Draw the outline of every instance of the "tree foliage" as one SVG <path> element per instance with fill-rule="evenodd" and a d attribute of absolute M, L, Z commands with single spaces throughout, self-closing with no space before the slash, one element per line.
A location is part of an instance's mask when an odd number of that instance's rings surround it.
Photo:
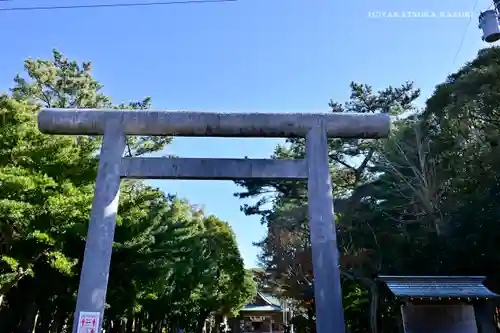
<path fill-rule="evenodd" d="M 100 92 L 102 86 L 91 76 L 91 62 L 70 61 L 55 50 L 51 60 L 27 60 L 25 64 L 26 78 L 18 75 L 11 93 L 0 96 L 0 325 L 2 332 L 68 332 L 72 321 L 97 169 L 96 153 L 101 141 L 99 137 L 50 136 L 41 134 L 37 129 L 36 116 L 40 107 L 141 109 L 149 107 L 150 99 L 118 105 L 112 104 L 111 99 Z M 188 332 L 201 332 L 207 318 L 237 311 L 255 294 L 255 284 L 244 268 L 234 235 L 228 224 L 214 216 L 208 216 L 188 203 L 137 181 L 123 181 L 108 289 L 104 325 L 108 332 L 161 332 L 166 328 L 170 333 L 180 327 Z M 168 137 L 128 137 L 126 156 L 137 156 L 160 150 L 172 140 Z"/>
<path fill-rule="evenodd" d="M 500 214 L 494 205 L 500 197 L 500 110 L 500 48 L 487 48 L 439 85 L 421 110 L 415 107 L 420 91 L 410 82 L 377 91 L 365 84 L 351 83 L 351 98 L 345 103 L 329 102 L 332 112 L 387 113 L 395 117 L 391 136 L 385 140 L 349 139 L 330 139 L 329 154 L 336 211 L 336 220 L 346 321 L 352 332 L 399 332 L 401 328 L 399 309 L 377 280 L 376 275 L 485 275 L 492 290 L 500 291 L 499 227 Z M 192 332 L 201 332 L 207 318 L 236 312 L 254 295 L 256 287 L 251 275 L 258 276 L 259 289 L 271 289 L 292 301 L 297 315 L 294 321 L 299 332 L 315 332 L 314 282 L 307 216 L 307 188 L 303 181 L 237 181 L 243 190 L 237 196 L 258 198 L 256 204 L 242 207 L 246 214 L 260 215 L 269 232 L 257 245 L 262 249 L 261 270 L 245 271 L 233 234 L 228 224 L 176 198 L 137 181 L 125 181 L 122 186 L 104 323 L 109 332 L 172 332 L 179 328 Z M 67 332 L 74 307 L 97 167 L 96 152 L 101 142 L 99 137 L 45 136 L 37 130 L 36 115 L 40 107 L 65 107 L 127 109 L 149 108 L 150 98 L 127 104 L 115 104 L 101 92 L 102 86 L 91 76 L 91 63 L 77 64 L 55 51 L 51 60 L 26 60 L 26 76 L 16 76 L 11 92 L 0 97 L 0 325 L 5 332 Z M 159 151 L 172 140 L 168 137 L 128 137 L 126 156 L 137 156 Z M 277 147 L 272 159 L 305 158 L 304 139 L 289 139 L 286 144 Z"/>
<path fill-rule="evenodd" d="M 395 117 L 392 134 L 388 139 L 376 141 L 363 139 L 357 140 L 331 139 L 330 144 L 330 161 L 334 190 L 343 292 L 347 323 L 353 332 L 396 332 L 400 330 L 399 311 L 375 277 L 380 274 L 397 275 L 485 275 L 489 286 L 499 291 L 500 277 L 496 268 L 499 263 L 499 213 L 494 204 L 499 199 L 500 141 L 500 48 L 489 48 L 480 51 L 477 57 L 449 76 L 444 83 L 438 85 L 422 110 L 414 106 L 420 92 L 409 83 L 375 92 L 370 86 L 351 83 L 351 99 L 345 104 L 330 102 L 331 112 L 389 113 Z M 241 181 L 243 191 L 237 196 L 259 198 L 256 205 L 241 208 L 248 214 L 259 214 L 268 231 L 266 237 L 257 244 L 262 250 L 261 262 L 268 284 L 274 285 L 276 291 L 295 300 L 297 308 L 310 323 L 304 330 L 314 331 L 314 275 L 312 269 L 307 217 L 306 184 L 298 182 Z M 304 140 L 291 138 L 286 145 L 277 147 L 273 159 L 305 158 Z"/>

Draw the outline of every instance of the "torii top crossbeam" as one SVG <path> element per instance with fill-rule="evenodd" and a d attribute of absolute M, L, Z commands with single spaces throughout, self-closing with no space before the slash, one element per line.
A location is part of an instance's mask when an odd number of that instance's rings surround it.
<path fill-rule="evenodd" d="M 52 109 L 43 109 L 38 116 L 38 126 L 43 133 L 54 134 L 83 135 L 103 135 L 107 121 L 113 121 L 121 125 L 124 135 L 164 135 L 187 136 L 237 137 L 305 137 L 310 129 L 318 125 L 325 128 L 328 137 L 351 138 L 379 138 L 386 137 L 390 130 L 390 117 L 386 114 L 330 113 L 230 113 L 179 111 L 142 110 Z"/>

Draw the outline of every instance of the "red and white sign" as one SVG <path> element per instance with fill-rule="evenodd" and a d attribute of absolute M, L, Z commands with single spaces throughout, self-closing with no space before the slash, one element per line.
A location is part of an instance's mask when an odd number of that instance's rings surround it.
<path fill-rule="evenodd" d="M 100 333 L 96 330 L 98 330 L 100 314 L 99 312 L 80 312 L 79 315 L 78 326 L 77 333 Z"/>

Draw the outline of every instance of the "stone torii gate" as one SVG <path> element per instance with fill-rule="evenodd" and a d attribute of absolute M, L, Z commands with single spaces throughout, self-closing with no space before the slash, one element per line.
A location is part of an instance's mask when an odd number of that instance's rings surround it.
<path fill-rule="evenodd" d="M 103 135 L 98 172 L 81 274 L 72 332 L 77 333 L 80 315 L 97 317 L 96 333 L 101 330 L 115 227 L 121 178 L 150 179 L 196 179 L 219 180 L 256 179 L 308 179 L 308 208 L 315 280 L 316 324 L 318 333 L 344 333 L 345 329 L 335 229 L 331 179 L 328 154 L 328 138 L 381 138 L 389 135 L 390 119 L 387 114 L 364 114 L 342 113 L 317 114 L 307 113 L 222 113 L 144 110 L 140 111 L 99 110 L 91 109 L 43 109 L 38 116 L 38 126 L 43 133 L 70 135 Z M 210 137 L 284 137 L 306 137 L 306 160 L 238 159 L 174 158 L 143 157 L 139 158 L 123 158 L 127 135 L 159 135 Z"/>

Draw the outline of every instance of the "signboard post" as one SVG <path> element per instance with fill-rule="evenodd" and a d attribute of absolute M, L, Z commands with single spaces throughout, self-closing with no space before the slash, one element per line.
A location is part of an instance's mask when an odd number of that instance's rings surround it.
<path fill-rule="evenodd" d="M 101 333 L 97 331 L 99 326 L 100 313 L 98 312 L 80 312 L 79 315 L 77 333 Z"/>

